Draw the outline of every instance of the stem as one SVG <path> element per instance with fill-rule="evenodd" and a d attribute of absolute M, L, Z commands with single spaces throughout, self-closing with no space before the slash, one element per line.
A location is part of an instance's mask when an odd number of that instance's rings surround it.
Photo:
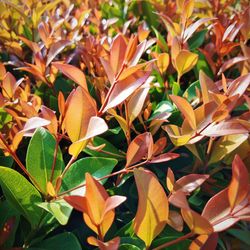
<path fill-rule="evenodd" d="M 128 111 L 127 101 L 126 100 L 124 104 L 125 106 L 125 114 L 127 126 L 126 137 L 128 146 L 131 142 L 130 127 L 130 121 Z"/>
<path fill-rule="evenodd" d="M 53 181 L 54 173 L 56 162 L 57 155 L 59 147 L 59 143 L 61 139 L 60 135 L 58 135 L 56 139 L 56 143 L 54 152 L 53 161 L 51 173 L 50 182 L 51 182 Z"/>
<path fill-rule="evenodd" d="M 65 168 L 62 173 L 60 177 L 63 178 L 63 177 L 67 171 L 68 171 L 72 164 L 76 159 L 73 155 Z"/>
<path fill-rule="evenodd" d="M 193 236 L 194 235 L 193 232 L 191 232 L 178 238 L 169 242 L 167 242 L 153 249 L 154 250 L 159 250 L 170 246 L 180 242 L 189 238 Z"/>
<path fill-rule="evenodd" d="M 12 157 L 21 169 L 29 178 L 35 185 L 40 192 L 43 193 L 41 188 L 40 186 L 32 175 L 27 171 L 25 167 L 20 160 L 14 151 L 13 152 L 11 148 L 10 148 L 8 144 L 5 140 L 2 134 L 1 132 L 0 134 L 0 138 L 3 143 L 5 146 L 7 150 Z"/>
<path fill-rule="evenodd" d="M 104 242 L 104 238 L 101 231 L 99 224 L 97 227 L 98 234 L 98 238 L 103 242 Z"/>
<path fill-rule="evenodd" d="M 141 166 L 147 163 L 149 161 L 147 160 L 144 161 L 130 167 L 126 168 L 123 169 L 107 175 L 100 178 L 95 179 L 98 181 L 99 181 L 121 174 L 125 174 L 129 172 L 129 171 L 133 169 Z M 63 196 L 66 194 L 78 189 L 86 186 L 86 183 L 82 184 L 73 188 L 63 192 L 59 194 L 58 194 L 56 198 Z"/>

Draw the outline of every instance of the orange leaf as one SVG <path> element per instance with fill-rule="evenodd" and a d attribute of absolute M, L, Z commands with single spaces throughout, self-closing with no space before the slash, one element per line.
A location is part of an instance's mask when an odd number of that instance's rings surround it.
<path fill-rule="evenodd" d="M 91 117 L 96 115 L 97 113 L 96 106 L 95 102 L 86 90 L 80 87 L 79 87 L 75 90 L 73 90 L 67 99 L 66 103 L 65 126 L 65 128 L 72 142 L 74 142 L 84 137 L 87 131 L 89 122 Z"/>
<path fill-rule="evenodd" d="M 65 75 L 73 81 L 78 84 L 84 89 L 87 91 L 88 91 L 86 80 L 84 73 L 78 68 L 72 65 L 66 64 L 61 63 L 63 62 L 53 62 L 52 65 L 59 70 Z"/>
<path fill-rule="evenodd" d="M 173 95 L 170 95 L 171 100 L 174 102 L 177 107 L 181 112 L 185 118 L 188 122 L 192 129 L 195 130 L 197 126 L 196 125 L 196 119 L 194 111 L 192 107 L 187 100 L 181 97 Z"/>
<path fill-rule="evenodd" d="M 57 129 L 58 127 L 57 118 L 54 111 L 53 111 L 47 107 L 42 105 L 41 109 L 41 113 L 40 114 L 42 115 L 42 119 L 43 118 L 50 121 L 51 123 L 48 125 L 47 126 L 48 130 L 55 136 L 57 135 Z"/>
<path fill-rule="evenodd" d="M 108 102 L 103 111 L 104 112 L 111 108 L 115 107 L 121 103 L 132 94 L 146 81 L 150 74 L 150 71 L 145 71 L 139 70 L 141 71 L 137 71 L 131 75 L 124 79 L 116 83 L 113 89 L 110 89 L 111 93 L 109 97 Z"/>
<path fill-rule="evenodd" d="M 145 243 L 147 248 L 150 246 L 153 239 L 163 230 L 167 223 L 169 210 L 167 197 L 163 188 L 160 184 L 155 176 L 152 172 L 141 169 L 135 169 L 134 174 L 137 188 L 139 196 L 139 200 L 137 212 L 134 221 L 134 230 L 138 237 L 142 239 Z"/>
<path fill-rule="evenodd" d="M 123 35 L 119 34 L 118 34 L 113 41 L 113 42 L 110 49 L 110 61 L 112 69 L 113 69 L 114 75 L 118 75 L 116 74 L 119 73 L 120 70 L 124 60 L 127 46 L 124 38 Z"/>
<path fill-rule="evenodd" d="M 231 182 L 228 188 L 228 197 L 231 209 L 232 209 L 247 197 L 249 193 L 248 178 L 248 171 L 246 167 L 243 162 L 238 155 L 236 155 L 233 162 L 232 167 L 232 177 Z"/>
<path fill-rule="evenodd" d="M 213 232 L 213 228 L 211 224 L 210 224 L 208 220 L 199 214 L 191 210 L 185 209 L 181 209 L 181 212 L 184 220 L 193 233 L 198 234 L 210 234 Z"/>
<path fill-rule="evenodd" d="M 126 165 L 127 167 L 136 163 L 143 159 L 141 158 L 147 157 L 149 150 L 150 147 L 153 147 L 153 140 L 152 136 L 149 132 L 145 132 L 145 133 L 139 135 L 135 137 L 135 139 L 130 143 L 127 151 L 126 160 L 127 161 Z"/>
<path fill-rule="evenodd" d="M 101 250 L 118 250 L 119 248 L 120 243 L 120 239 L 119 237 L 115 237 L 115 238 L 107 242 L 103 242 L 99 240 L 92 236 L 91 236 L 87 238 L 87 240 L 89 244 L 95 246 L 99 246 L 97 247 Z"/>
<path fill-rule="evenodd" d="M 201 89 L 203 101 L 204 105 L 205 104 L 212 100 L 211 95 L 210 97 L 209 91 L 217 93 L 220 91 L 217 88 L 217 87 L 213 81 L 201 70 L 200 71 L 199 76 L 200 86 L 201 84 Z"/>
<path fill-rule="evenodd" d="M 209 250 L 216 249 L 216 248 L 218 241 L 218 233 L 213 233 L 209 235 L 200 235 L 192 241 L 191 245 L 189 246 L 189 250 Z"/>

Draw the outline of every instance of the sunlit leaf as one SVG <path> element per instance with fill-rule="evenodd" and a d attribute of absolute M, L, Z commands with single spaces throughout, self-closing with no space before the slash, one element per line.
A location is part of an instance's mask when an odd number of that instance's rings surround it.
<path fill-rule="evenodd" d="M 142 239 L 145 243 L 148 248 L 151 244 L 152 240 L 163 230 L 167 222 L 168 218 L 169 211 L 168 204 L 168 200 L 164 190 L 156 178 L 151 172 L 140 169 L 135 169 L 134 174 L 139 196 L 139 202 L 137 211 L 134 222 L 134 230 L 138 237 Z"/>

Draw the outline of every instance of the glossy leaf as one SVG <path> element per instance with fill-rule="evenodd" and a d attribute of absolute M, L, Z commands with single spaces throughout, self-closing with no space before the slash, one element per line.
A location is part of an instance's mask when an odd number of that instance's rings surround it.
<path fill-rule="evenodd" d="M 140 169 L 135 169 L 134 174 L 139 196 L 139 202 L 137 211 L 134 222 L 134 230 L 138 237 L 142 239 L 145 243 L 148 248 L 151 244 L 152 240 L 163 230 L 167 222 L 168 218 L 169 211 L 168 204 L 168 200 L 164 190 L 156 178 L 151 172 Z"/>
<path fill-rule="evenodd" d="M 50 181 L 54 159 L 54 153 L 56 145 L 56 142 L 54 138 L 46 129 L 42 128 L 38 128 L 30 141 L 28 148 L 26 159 L 26 164 L 28 172 L 32 175 L 42 189 L 43 193 L 47 195 L 47 182 Z M 54 168 L 54 172 L 52 182 L 60 175 L 64 165 L 62 154 L 59 147 Z"/>
<path fill-rule="evenodd" d="M 33 228 L 37 228 L 36 227 L 40 221 L 42 214 L 42 209 L 38 208 L 36 204 L 42 201 L 41 195 L 40 194 L 33 185 L 28 182 L 23 176 L 14 170 L 9 168 L 4 167 L 0 167 L 0 184 L 2 188 L 4 194 L 9 203 L 28 220 Z"/>
<path fill-rule="evenodd" d="M 248 172 L 246 167 L 238 155 L 236 155 L 233 162 L 232 167 L 232 177 L 231 182 L 228 189 L 228 196 L 231 209 L 232 209 L 237 205 L 249 195 L 249 189 Z"/>

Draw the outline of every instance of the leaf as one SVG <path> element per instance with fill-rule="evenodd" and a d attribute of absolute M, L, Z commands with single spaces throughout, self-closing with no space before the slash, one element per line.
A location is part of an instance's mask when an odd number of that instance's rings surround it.
<path fill-rule="evenodd" d="M 113 145 L 107 140 L 103 138 L 96 136 L 92 141 L 94 147 L 97 147 L 101 145 L 105 145 L 104 146 L 101 151 L 92 150 L 91 148 L 86 147 L 84 150 L 84 152 L 92 156 L 101 157 L 103 157 L 117 159 L 118 161 L 126 159 L 125 158 L 125 156 Z M 108 153 L 105 153 L 106 152 Z"/>
<path fill-rule="evenodd" d="M 194 174 L 191 174 L 184 176 L 177 180 L 175 184 L 174 189 L 175 191 L 180 190 L 185 193 L 188 194 L 192 192 L 204 183 L 209 177 L 209 175 Z"/>
<path fill-rule="evenodd" d="M 158 54 L 157 57 L 157 61 L 156 63 L 159 70 L 162 75 L 167 69 L 169 65 L 170 57 L 169 59 L 169 54 L 165 53 L 160 53 L 162 54 Z"/>
<path fill-rule="evenodd" d="M 47 211 L 55 217 L 61 225 L 66 225 L 68 222 L 70 215 L 72 211 L 72 207 L 66 202 L 63 200 L 55 200 L 55 201 L 39 203 L 37 205 Z"/>
<path fill-rule="evenodd" d="M 207 219 L 195 212 L 191 210 L 185 209 L 181 209 L 182 216 L 184 220 L 187 224 L 190 229 L 191 229 L 193 233 L 198 234 L 210 234 L 213 232 L 213 228 L 212 226 Z"/>
<path fill-rule="evenodd" d="M 76 90 L 72 91 L 68 98 L 67 99 L 66 104 L 65 127 L 66 130 L 72 142 L 74 142 L 84 137 L 86 134 L 88 127 L 90 119 L 92 116 L 96 116 L 97 111 L 96 109 L 96 105 L 94 101 L 87 91 L 80 87 L 79 86 Z"/>
<path fill-rule="evenodd" d="M 199 79 L 201 87 L 202 96 L 203 102 L 204 104 L 208 103 L 212 100 L 211 96 L 209 92 L 211 91 L 212 92 L 219 93 L 219 89 L 218 91 L 217 87 L 213 81 L 201 70 L 200 69 L 199 75 Z"/>
<path fill-rule="evenodd" d="M 61 191 L 66 191 L 75 187 L 81 185 L 85 183 L 85 175 L 88 171 L 92 176 L 96 178 L 100 178 L 107 175 L 111 173 L 117 163 L 117 160 L 113 159 L 98 157 L 86 157 L 79 160 L 72 164 L 70 168 L 65 174 L 62 180 L 61 189 Z M 86 188 L 82 188 L 71 192 L 69 193 L 73 195 L 80 195 L 82 196 L 84 192 L 82 190 Z M 103 180 L 102 179 L 101 183 L 105 184 L 106 180 Z"/>
<path fill-rule="evenodd" d="M 169 191 L 172 192 L 174 187 L 175 181 L 175 177 L 173 171 L 172 172 L 171 168 L 168 168 L 167 176 L 166 181 L 166 185 Z"/>
<path fill-rule="evenodd" d="M 177 158 L 181 156 L 180 155 L 176 153 L 163 153 L 163 154 L 153 157 L 150 161 L 150 163 L 159 163 L 169 161 Z"/>
<path fill-rule="evenodd" d="M 115 237 L 115 238 L 107 242 L 103 242 L 92 236 L 90 238 L 89 236 L 87 240 L 89 244 L 96 246 L 101 250 L 117 250 L 119 247 L 120 242 L 120 238 L 119 237 Z"/>
<path fill-rule="evenodd" d="M 192 129 L 195 130 L 197 126 L 196 125 L 196 119 L 195 114 L 191 105 L 183 98 L 178 96 L 170 95 L 171 100 L 174 102 L 177 107 L 181 112 L 185 118 L 188 122 Z"/>
<path fill-rule="evenodd" d="M 216 233 L 212 233 L 214 234 L 206 235 L 200 235 L 193 240 L 189 247 L 189 250 L 205 250 L 216 249 L 217 244 L 218 240 L 218 234 Z"/>
<path fill-rule="evenodd" d="M 65 250 L 81 250 L 82 248 L 78 240 L 74 234 L 69 232 L 65 232 L 65 233 L 58 234 L 54 236 L 47 239 L 41 241 L 37 244 L 34 246 L 41 248 L 41 249 L 52 250 L 56 249 Z"/>
<path fill-rule="evenodd" d="M 78 68 L 72 65 L 66 64 L 61 63 L 63 62 L 53 62 L 52 65 L 59 70 L 65 75 L 73 81 L 79 85 L 84 89 L 87 91 L 88 91 L 86 80 L 84 73 Z"/>
<path fill-rule="evenodd" d="M 240 63 L 240 62 L 248 60 L 248 58 L 243 56 L 238 56 L 233 58 L 223 63 L 223 64 L 219 70 L 217 74 L 218 75 L 222 74 L 224 72 L 229 68 L 236 64 Z"/>
<path fill-rule="evenodd" d="M 169 218 L 168 223 L 171 227 L 179 232 L 181 232 L 183 229 L 183 225 L 184 223 L 181 215 L 177 211 L 171 210 L 169 212 Z"/>
<path fill-rule="evenodd" d="M 58 54 L 62 52 L 66 46 L 70 45 L 72 42 L 68 40 L 61 40 L 57 42 L 52 44 L 52 46 L 50 48 L 47 56 L 46 67 L 48 67 L 48 66 Z M 59 68 L 58 69 L 62 71 L 64 71 Z M 66 75 L 70 78 L 67 74 Z M 55 64 L 54 66 L 56 67 Z M 86 83 L 85 84 L 86 86 Z"/>
<path fill-rule="evenodd" d="M 231 229 L 227 230 L 227 232 L 228 233 L 234 237 L 240 240 L 249 246 L 250 246 L 250 236 L 249 231 L 242 230 L 238 229 Z"/>
<path fill-rule="evenodd" d="M 227 120 L 229 121 L 224 121 L 217 124 L 212 124 L 202 131 L 201 134 L 205 136 L 215 137 L 228 135 L 241 134 L 249 133 L 249 129 L 248 129 L 236 120 Z"/>
<path fill-rule="evenodd" d="M 36 203 L 43 202 L 40 193 L 36 190 L 34 186 L 27 181 L 23 176 L 14 170 L 9 168 L 4 167 L 0 167 L 0 184 L 2 188 L 4 194 L 9 203 L 29 221 L 32 227 L 32 228 L 36 228 L 40 221 L 42 214 L 42 210 L 36 206 Z"/>
<path fill-rule="evenodd" d="M 231 209 L 232 209 L 237 205 L 243 201 L 249 194 L 249 193 L 248 170 L 238 155 L 236 155 L 232 164 L 232 178 L 230 184 L 228 188 L 228 197 Z"/>
<path fill-rule="evenodd" d="M 27 150 L 26 163 L 27 170 L 34 178 L 42 189 L 41 191 L 45 194 L 47 194 L 47 182 L 50 181 L 51 176 L 52 172 L 52 168 L 54 159 L 54 153 L 56 145 L 56 142 L 54 138 L 46 129 L 42 128 L 38 128 L 35 133 L 31 139 Z M 60 148 L 59 147 L 54 168 L 54 172 L 52 181 L 54 181 L 61 173 L 62 168 L 64 167 L 64 163 L 62 155 Z"/>
<path fill-rule="evenodd" d="M 152 136 L 149 132 L 145 132 L 145 133 L 138 135 L 129 145 L 126 156 L 126 165 L 127 167 L 136 163 L 143 159 L 143 158 L 148 156 L 149 149 L 153 147 L 153 140 Z"/>
<path fill-rule="evenodd" d="M 175 60 L 175 63 L 176 69 L 178 73 L 179 77 L 181 76 L 192 69 L 194 67 L 198 60 L 198 55 L 187 50 L 181 50 L 177 56 Z"/>
<path fill-rule="evenodd" d="M 207 203 L 203 210 L 202 215 L 205 218 L 213 225 L 214 231 L 214 232 L 218 232 L 223 231 L 230 227 L 234 224 L 240 220 L 236 217 L 233 218 L 230 214 L 230 207 L 228 197 L 228 188 L 226 188 L 221 191 L 210 199 Z"/>
<path fill-rule="evenodd" d="M 134 230 L 138 237 L 142 239 L 145 243 L 147 248 L 149 247 L 154 238 L 159 235 L 166 225 L 168 218 L 169 211 L 168 204 L 168 200 L 164 190 L 160 184 L 155 176 L 150 171 L 146 171 L 142 169 L 135 169 L 134 172 L 135 179 L 139 197 L 139 201 L 136 215 L 134 221 Z"/>
<path fill-rule="evenodd" d="M 235 135 L 230 135 L 221 137 L 219 140 L 214 143 L 211 155 L 208 163 L 209 165 L 213 163 L 217 162 L 221 160 L 237 148 L 245 141 L 247 140 L 248 136 L 248 134 L 239 134 Z"/>
<path fill-rule="evenodd" d="M 206 29 L 199 31 L 194 34 L 188 41 L 189 48 L 190 50 L 194 50 L 198 48 L 204 43 L 205 37 L 207 33 L 207 29 Z"/>
<path fill-rule="evenodd" d="M 143 87 L 143 86 L 135 92 L 131 97 L 128 102 L 128 108 L 127 106 L 128 111 L 128 115 L 130 124 L 131 126 L 132 123 L 138 116 L 142 110 L 143 106 L 149 91 L 149 87 Z"/>
<path fill-rule="evenodd" d="M 213 20 L 216 20 L 216 18 L 202 18 L 200 19 L 194 23 L 193 23 L 185 30 L 184 35 L 184 41 L 187 41 L 200 26 L 205 23 Z"/>
<path fill-rule="evenodd" d="M 127 46 L 124 38 L 123 35 L 119 34 L 114 38 L 114 39 L 110 49 L 110 62 L 115 76 L 120 71 L 122 64 L 125 58 L 125 55 Z"/>
<path fill-rule="evenodd" d="M 128 77 L 123 80 L 119 81 L 115 84 L 113 89 L 110 89 L 111 93 L 109 97 L 108 102 L 103 111 L 104 112 L 111 108 L 115 107 L 121 103 L 126 99 L 136 90 L 146 81 L 150 74 L 149 70 L 147 72 L 141 70 L 134 73 Z"/>
<path fill-rule="evenodd" d="M 73 142 L 73 143 L 69 148 L 69 154 L 70 154 L 76 158 L 79 154 L 86 146 L 88 142 L 89 139 L 94 137 L 95 136 L 103 133 L 107 131 L 108 129 L 108 127 L 105 121 L 101 118 L 97 116 L 92 116 L 89 121 L 89 122 L 86 133 L 80 140 Z"/>

